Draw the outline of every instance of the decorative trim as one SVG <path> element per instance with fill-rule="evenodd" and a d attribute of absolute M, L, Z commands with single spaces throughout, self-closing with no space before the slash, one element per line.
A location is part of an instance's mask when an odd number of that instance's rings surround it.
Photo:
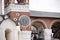
<path fill-rule="evenodd" d="M 25 5 L 13 4 L 9 4 L 9 6 L 5 8 L 5 12 L 6 14 L 12 11 L 19 12 L 29 12 L 29 5 Z"/>
<path fill-rule="evenodd" d="M 17 18 L 12 19 L 15 21 L 17 21 Z"/>
<path fill-rule="evenodd" d="M 16 12 L 16 16 L 19 16 L 21 14 L 17 13 Z"/>

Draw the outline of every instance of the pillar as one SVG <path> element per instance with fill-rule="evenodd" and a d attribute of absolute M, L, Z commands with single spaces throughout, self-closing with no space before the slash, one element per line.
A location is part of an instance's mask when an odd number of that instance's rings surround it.
<path fill-rule="evenodd" d="M 44 40 L 51 40 L 52 29 L 44 29 Z"/>
<path fill-rule="evenodd" d="M 19 31 L 18 34 L 18 40 L 21 40 L 21 31 Z"/>
<path fill-rule="evenodd" d="M 31 40 L 31 31 L 19 31 L 19 40 Z"/>
<path fill-rule="evenodd" d="M 12 40 L 18 40 L 18 32 L 16 31 L 12 31 L 11 33 L 10 31 L 9 38 L 7 39 Z"/>
<path fill-rule="evenodd" d="M 4 15 L 4 0 L 2 0 L 2 15 Z"/>

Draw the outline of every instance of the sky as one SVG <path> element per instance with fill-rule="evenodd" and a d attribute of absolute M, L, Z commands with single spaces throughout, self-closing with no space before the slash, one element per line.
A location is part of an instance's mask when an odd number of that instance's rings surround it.
<path fill-rule="evenodd" d="M 29 4 L 30 10 L 42 11 L 53 12 L 59 12 L 60 14 L 60 0 L 29 0 L 30 2 L 30 6 Z"/>

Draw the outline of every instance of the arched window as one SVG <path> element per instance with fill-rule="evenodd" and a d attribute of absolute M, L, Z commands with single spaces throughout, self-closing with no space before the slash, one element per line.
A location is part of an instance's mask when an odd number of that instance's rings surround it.
<path fill-rule="evenodd" d="M 41 22 L 37 21 L 33 23 L 32 24 L 32 34 L 37 36 L 37 40 L 43 40 L 44 38 L 44 30 L 43 32 L 44 26 Z"/>
<path fill-rule="evenodd" d="M 53 37 L 54 38 L 60 39 L 60 22 L 56 22 L 52 25 L 52 29 Z"/>

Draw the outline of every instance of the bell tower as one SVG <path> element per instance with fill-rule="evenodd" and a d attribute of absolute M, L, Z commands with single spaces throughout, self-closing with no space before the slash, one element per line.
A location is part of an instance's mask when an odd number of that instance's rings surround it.
<path fill-rule="evenodd" d="M 29 0 L 4 0 L 4 4 L 5 14 L 7 14 L 11 20 L 14 20 L 12 21 L 16 22 L 16 24 L 20 23 L 20 29 L 23 30 L 31 30 L 30 22 L 30 18 L 29 15 L 30 17 L 29 6 Z"/>

